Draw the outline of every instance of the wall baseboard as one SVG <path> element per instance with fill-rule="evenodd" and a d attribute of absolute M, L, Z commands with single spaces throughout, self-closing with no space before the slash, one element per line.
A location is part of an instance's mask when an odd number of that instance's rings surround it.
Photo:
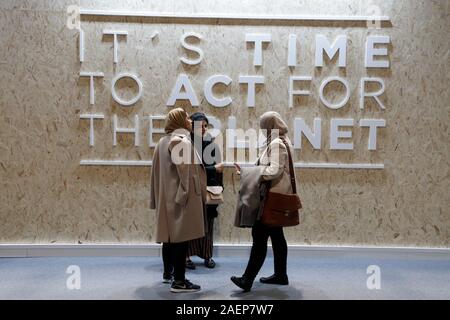
<path fill-rule="evenodd" d="M 98 256 L 102 257 L 125 256 L 161 256 L 161 245 L 157 244 L 0 244 L 0 257 L 49 257 Z M 338 257 L 347 256 L 352 257 L 357 256 L 378 257 L 376 256 L 391 257 L 400 257 L 404 258 L 413 257 L 439 258 L 450 259 L 450 248 L 395 247 L 374 247 L 352 246 L 321 246 L 289 245 L 289 256 L 303 257 L 312 256 L 334 256 Z M 248 257 L 250 252 L 251 244 L 241 244 L 237 245 L 229 244 L 216 244 L 214 247 L 216 257 Z M 272 256 L 272 250 L 268 250 L 268 256 Z"/>

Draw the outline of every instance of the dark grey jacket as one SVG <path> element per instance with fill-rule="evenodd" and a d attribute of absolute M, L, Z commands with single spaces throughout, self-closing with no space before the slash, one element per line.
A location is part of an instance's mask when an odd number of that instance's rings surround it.
<path fill-rule="evenodd" d="M 263 180 L 263 173 L 265 168 L 262 166 L 254 166 L 256 167 L 245 168 L 241 168 L 240 189 L 239 188 L 234 226 L 243 228 L 248 227 L 253 227 L 255 223 L 259 219 L 262 212 L 262 202 L 267 191 L 268 183 L 261 183 Z"/>

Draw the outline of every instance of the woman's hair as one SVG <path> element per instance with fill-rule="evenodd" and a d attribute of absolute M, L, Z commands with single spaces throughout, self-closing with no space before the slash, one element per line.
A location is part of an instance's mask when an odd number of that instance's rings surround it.
<path fill-rule="evenodd" d="M 176 130 L 179 129 L 184 129 L 189 131 L 192 129 L 188 127 L 186 119 L 187 115 L 187 112 L 181 108 L 177 108 L 172 110 L 171 110 L 166 117 L 165 128 L 164 128 L 166 133 L 171 133 Z"/>

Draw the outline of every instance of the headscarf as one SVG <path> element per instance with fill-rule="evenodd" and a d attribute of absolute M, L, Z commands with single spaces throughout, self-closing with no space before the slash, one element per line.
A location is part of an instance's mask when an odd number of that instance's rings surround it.
<path fill-rule="evenodd" d="M 194 121 L 205 121 L 208 125 L 209 123 L 209 121 L 207 117 L 204 113 L 200 112 L 194 112 L 190 117 L 190 118 L 194 124 Z"/>
<path fill-rule="evenodd" d="M 172 110 L 168 113 L 168 114 L 166 118 L 165 127 L 164 126 L 165 133 L 171 133 L 176 130 L 179 129 L 184 129 L 190 131 L 191 131 L 191 129 L 188 125 L 186 120 L 187 116 L 187 112 L 181 108 L 177 108 Z"/>
<path fill-rule="evenodd" d="M 195 122 L 199 122 L 204 121 L 209 125 L 209 121 L 205 113 L 200 112 L 196 112 L 190 116 L 192 123 L 191 140 L 196 148 L 197 152 L 202 156 L 203 163 L 206 167 L 220 162 L 220 151 L 217 145 L 210 146 L 214 139 L 207 131 L 203 136 L 199 136 L 194 133 L 194 128 Z"/>
<path fill-rule="evenodd" d="M 266 135 L 267 141 L 265 142 L 269 145 L 273 138 L 279 137 L 284 139 L 290 143 L 288 136 L 287 137 L 288 128 L 286 124 L 279 113 L 272 111 L 270 111 L 263 114 L 260 118 L 260 128 L 266 131 Z"/>
<path fill-rule="evenodd" d="M 292 144 L 287 134 L 288 128 L 286 124 L 279 113 L 272 111 L 270 111 L 263 114 L 260 118 L 260 128 L 267 131 L 266 138 L 266 150 L 269 154 L 270 152 L 269 144 L 276 138 L 280 138 L 288 145 L 286 146 L 292 156 L 293 154 L 293 149 Z M 259 165 L 260 158 L 258 158 L 257 163 Z"/>
<path fill-rule="evenodd" d="M 192 120 L 191 136 L 191 140 L 196 148 L 198 153 L 202 155 L 205 148 L 211 141 L 207 141 L 211 139 L 204 139 L 209 137 L 209 136 L 206 132 L 205 136 L 200 135 L 196 135 L 194 131 L 195 127 L 195 125 L 198 125 L 198 122 L 207 121 L 205 122 L 209 124 L 209 122 L 205 114 L 201 112 L 196 112 L 190 116 L 191 122 Z"/>

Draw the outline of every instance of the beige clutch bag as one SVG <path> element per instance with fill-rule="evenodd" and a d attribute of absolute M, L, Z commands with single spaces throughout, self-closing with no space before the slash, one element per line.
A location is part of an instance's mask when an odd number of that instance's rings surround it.
<path fill-rule="evenodd" d="M 221 186 L 207 186 L 207 195 L 206 204 L 209 205 L 218 205 L 223 203 L 224 202 L 223 195 L 223 187 Z"/>

